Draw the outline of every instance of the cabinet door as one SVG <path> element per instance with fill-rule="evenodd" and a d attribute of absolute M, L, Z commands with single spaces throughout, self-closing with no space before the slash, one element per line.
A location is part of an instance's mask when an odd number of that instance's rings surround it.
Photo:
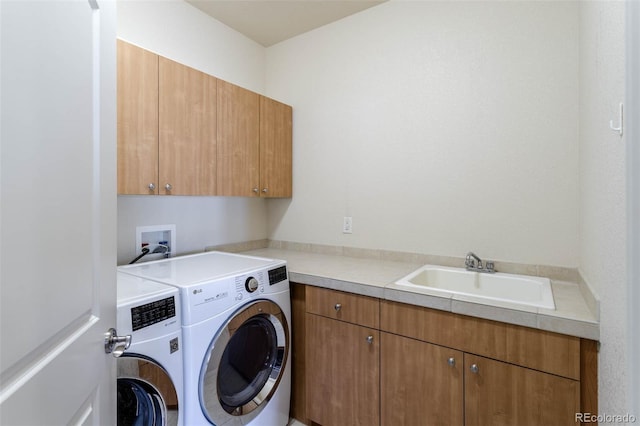
<path fill-rule="evenodd" d="M 463 424 L 463 353 L 455 350 L 383 332 L 381 336 L 381 399 L 381 426 L 395 426 L 434 425 L 451 426 Z"/>
<path fill-rule="evenodd" d="M 324 426 L 336 426 L 351 425 L 370 426 L 379 424 L 379 331 L 311 314 L 306 315 L 306 327 L 307 361 L 306 365 L 307 407 L 307 415 L 310 420 Z"/>
<path fill-rule="evenodd" d="M 218 118 L 218 141 L 217 194 L 224 196 L 259 196 L 260 192 L 259 173 L 259 95 L 255 93 L 224 81 L 218 80 L 217 112 Z"/>
<path fill-rule="evenodd" d="M 118 194 L 157 194 L 158 180 L 158 56 L 150 52 L 118 39 L 117 44 L 117 117 L 118 187 Z"/>
<path fill-rule="evenodd" d="M 465 354 L 465 422 L 469 425 L 489 425 L 493 426 L 504 425 L 576 425 L 575 414 L 580 411 L 580 383 L 577 381 L 473 355 Z"/>
<path fill-rule="evenodd" d="M 262 197 L 292 197 L 292 108 L 287 105 L 265 97 L 261 95 L 260 100 L 260 189 Z"/>
<path fill-rule="evenodd" d="M 216 101 L 217 79 L 194 69 L 162 57 L 159 61 L 159 121 L 160 125 L 159 140 L 159 193 L 178 195 L 216 195 Z"/>

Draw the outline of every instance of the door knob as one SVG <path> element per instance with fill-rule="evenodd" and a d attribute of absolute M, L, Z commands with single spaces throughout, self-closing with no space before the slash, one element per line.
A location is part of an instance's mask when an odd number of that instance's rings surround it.
<path fill-rule="evenodd" d="M 152 191 L 156 189 L 154 188 L 156 188 L 154 183 L 150 183 L 149 182 L 148 189 Z"/>
<path fill-rule="evenodd" d="M 477 373 L 479 372 L 479 368 L 477 364 L 472 364 L 470 367 L 470 371 L 473 373 Z"/>
<path fill-rule="evenodd" d="M 334 308 L 338 313 L 341 309 L 342 305 L 340 303 L 336 303 L 338 304 L 335 304 Z"/>
<path fill-rule="evenodd" d="M 370 335 L 366 337 L 366 340 L 367 344 L 372 344 L 373 342 L 374 337 L 371 335 Z"/>
<path fill-rule="evenodd" d="M 114 357 L 118 358 L 123 354 L 125 350 L 129 348 L 131 343 L 132 337 L 131 335 L 122 336 L 118 336 L 117 332 L 114 328 L 110 328 L 105 334 L 105 353 L 111 353 Z"/>
<path fill-rule="evenodd" d="M 447 360 L 448 365 L 453 367 L 454 365 L 455 367 L 455 358 L 451 357 Z"/>
<path fill-rule="evenodd" d="M 171 191 L 172 189 L 172 185 L 168 183 L 165 185 L 165 189 L 168 191 Z"/>

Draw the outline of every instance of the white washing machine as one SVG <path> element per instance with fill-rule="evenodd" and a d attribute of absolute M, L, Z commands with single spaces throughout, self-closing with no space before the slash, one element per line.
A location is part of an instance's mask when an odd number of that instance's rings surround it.
<path fill-rule="evenodd" d="M 200 254 L 119 267 L 119 271 L 179 287 L 182 304 L 182 322 L 184 342 L 184 399 L 183 409 L 185 425 L 223 425 L 286 426 L 289 420 L 291 383 L 290 362 L 290 296 L 288 275 L 285 261 L 218 252 L 208 252 Z"/>
<path fill-rule="evenodd" d="M 117 360 L 117 424 L 124 426 L 132 425 L 141 426 L 183 426 L 183 347 L 181 321 L 181 308 L 179 292 L 175 287 L 118 272 L 117 277 L 117 330 L 120 335 L 131 335 L 131 344 Z"/>

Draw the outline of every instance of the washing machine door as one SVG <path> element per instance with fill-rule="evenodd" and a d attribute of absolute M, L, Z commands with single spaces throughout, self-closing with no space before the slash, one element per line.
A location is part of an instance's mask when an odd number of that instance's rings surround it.
<path fill-rule="evenodd" d="M 209 421 L 214 424 L 245 424 L 260 413 L 268 403 L 276 390 L 284 372 L 289 350 L 289 328 L 284 314 L 278 305 L 269 300 L 259 300 L 247 304 L 237 311 L 215 336 L 210 345 L 201 370 L 199 392 L 202 409 Z"/>
<path fill-rule="evenodd" d="M 134 354 L 125 354 L 117 360 L 118 377 L 117 382 L 117 425 L 122 426 L 176 426 L 178 422 L 178 404 L 177 393 L 172 381 L 164 368 L 153 360 L 145 356 Z"/>

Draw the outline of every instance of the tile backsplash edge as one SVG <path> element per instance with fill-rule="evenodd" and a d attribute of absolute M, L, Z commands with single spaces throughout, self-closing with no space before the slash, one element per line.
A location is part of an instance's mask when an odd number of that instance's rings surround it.
<path fill-rule="evenodd" d="M 589 284 L 578 270 L 578 283 L 579 289 L 589 309 L 594 315 L 599 323 L 600 320 L 600 300 L 597 294 Z"/>
<path fill-rule="evenodd" d="M 454 257 L 395 251 L 360 248 L 344 246 L 335 246 L 277 240 L 269 240 L 268 248 L 307 252 L 328 255 L 340 255 L 359 258 L 374 259 L 389 261 L 406 262 L 424 264 L 430 264 L 454 267 L 464 267 L 464 257 Z M 579 275 L 577 268 L 571 268 L 555 266 L 522 264 L 495 260 L 496 271 L 516 274 L 547 277 L 554 280 L 578 283 Z"/>
<path fill-rule="evenodd" d="M 246 251 L 255 250 L 261 249 L 269 247 L 269 239 L 262 239 L 260 240 L 255 240 L 235 243 L 231 243 L 205 247 L 204 252 L 213 251 L 221 251 L 233 253 L 237 253 Z"/>

